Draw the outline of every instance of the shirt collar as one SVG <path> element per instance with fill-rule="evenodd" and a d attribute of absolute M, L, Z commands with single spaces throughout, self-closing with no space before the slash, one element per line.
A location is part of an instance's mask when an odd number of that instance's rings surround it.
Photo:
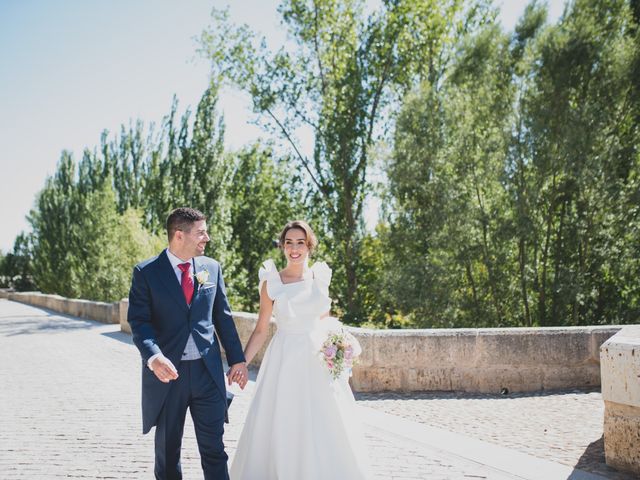
<path fill-rule="evenodd" d="M 174 270 L 178 269 L 178 265 L 185 263 L 185 262 L 170 252 L 169 248 L 166 249 L 167 256 Z M 190 265 L 190 269 L 192 269 L 192 260 L 194 259 L 189 259 L 188 262 Z"/>

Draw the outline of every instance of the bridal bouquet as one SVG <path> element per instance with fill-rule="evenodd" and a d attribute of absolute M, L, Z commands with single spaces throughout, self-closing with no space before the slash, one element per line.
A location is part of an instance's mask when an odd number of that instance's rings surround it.
<path fill-rule="evenodd" d="M 340 377 L 344 371 L 348 372 L 350 377 L 352 368 L 361 352 L 360 346 L 356 338 L 344 328 L 339 329 L 341 330 L 329 331 L 320 351 L 322 357 L 332 377 L 336 379 Z"/>

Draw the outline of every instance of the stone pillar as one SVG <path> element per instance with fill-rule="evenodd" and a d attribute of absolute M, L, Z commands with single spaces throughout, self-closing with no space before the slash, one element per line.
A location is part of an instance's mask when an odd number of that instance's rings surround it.
<path fill-rule="evenodd" d="M 607 464 L 617 469 L 640 475 L 640 325 L 626 326 L 619 332 L 604 343 L 600 350 L 601 362 L 601 376 L 602 394 L 605 405 L 604 428 L 605 455 Z"/>
<path fill-rule="evenodd" d="M 131 329 L 129 324 L 127 320 L 128 308 L 129 303 L 128 299 L 124 298 L 119 303 L 119 320 L 121 331 L 128 333 L 131 333 Z"/>

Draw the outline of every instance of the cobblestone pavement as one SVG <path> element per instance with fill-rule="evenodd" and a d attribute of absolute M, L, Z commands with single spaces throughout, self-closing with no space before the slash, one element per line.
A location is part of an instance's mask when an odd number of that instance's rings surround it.
<path fill-rule="evenodd" d="M 153 435 L 141 435 L 140 400 L 140 359 L 129 335 L 121 333 L 118 325 L 104 325 L 5 300 L 0 300 L 0 479 L 28 479 L 82 478 L 139 479 L 153 478 Z M 377 480 L 443 479 L 484 478 L 497 480 L 522 478 L 480 463 L 368 426 L 367 441 Z M 434 418 L 433 406 L 441 402 L 440 415 L 454 417 L 462 411 L 454 397 L 450 398 L 451 409 L 446 409 L 447 398 L 419 396 L 415 398 L 369 396 L 360 402 L 365 405 L 392 411 L 405 417 L 410 410 L 415 416 L 423 406 L 428 411 L 414 418 L 422 423 Z M 251 386 L 235 398 L 230 411 L 231 421 L 225 433 L 227 451 L 232 459 L 251 395 Z M 188 418 L 183 447 L 184 479 L 202 478 L 193 428 Z M 464 418 L 475 418 L 482 435 L 494 436 L 491 425 L 478 425 L 490 418 L 479 414 L 479 407 L 470 406 Z M 513 411 L 512 403 L 498 400 L 507 409 Z"/>
<path fill-rule="evenodd" d="M 486 441 L 538 457 L 599 474 L 611 479 L 626 480 L 634 477 L 618 472 L 605 464 L 603 438 L 602 440 L 604 407 L 600 391 L 573 391 L 547 393 L 496 395 L 443 392 L 433 393 L 405 394 L 390 393 L 380 394 L 356 394 L 360 404 L 431 426 Z"/>

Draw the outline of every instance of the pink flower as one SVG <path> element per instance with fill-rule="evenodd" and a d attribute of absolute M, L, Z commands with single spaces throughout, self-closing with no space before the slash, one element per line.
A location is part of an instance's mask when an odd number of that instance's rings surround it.
<path fill-rule="evenodd" d="M 356 339 L 351 334 L 344 330 L 337 332 L 330 332 L 318 353 L 322 356 L 324 363 L 333 379 L 338 379 L 345 373 L 351 374 L 352 368 L 361 352 L 360 347 Z"/>
<path fill-rule="evenodd" d="M 334 344 L 329 346 L 325 347 L 323 352 L 326 358 L 331 359 L 335 358 L 337 352 L 337 348 Z"/>

